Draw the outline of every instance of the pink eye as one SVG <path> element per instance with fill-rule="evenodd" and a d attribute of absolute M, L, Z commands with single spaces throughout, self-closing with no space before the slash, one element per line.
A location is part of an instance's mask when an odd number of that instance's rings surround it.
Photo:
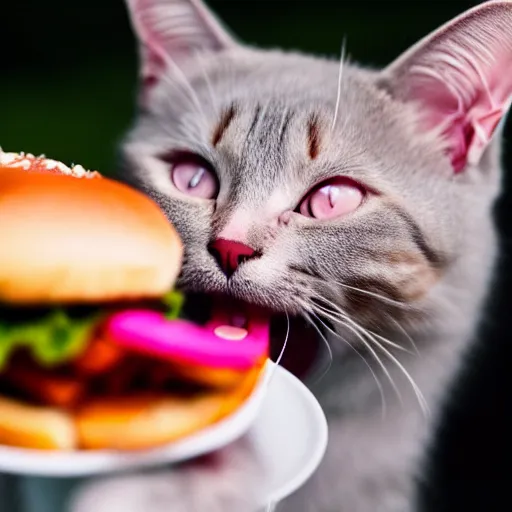
<path fill-rule="evenodd" d="M 172 167 L 171 174 L 171 178 L 175 186 L 179 191 L 191 196 L 208 199 L 216 197 L 218 190 L 218 185 L 216 177 L 212 170 L 208 168 L 207 164 L 197 161 L 191 160 L 177 161 Z"/>
<path fill-rule="evenodd" d="M 362 202 L 364 193 L 360 186 L 350 180 L 342 179 L 336 179 L 322 184 L 309 193 L 301 202 L 298 209 L 301 214 L 307 217 L 323 220 L 332 219 L 346 215 L 356 210 Z"/>

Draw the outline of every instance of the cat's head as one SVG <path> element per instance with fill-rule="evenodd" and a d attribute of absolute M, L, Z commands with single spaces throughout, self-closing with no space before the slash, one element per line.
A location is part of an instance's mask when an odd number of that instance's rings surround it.
<path fill-rule="evenodd" d="M 339 320 L 356 329 L 344 315 L 366 326 L 384 327 L 404 316 L 415 323 L 480 295 L 491 264 L 494 243 L 489 211 L 499 187 L 499 152 L 493 136 L 508 107 L 512 89 L 512 3 L 491 3 L 472 10 L 419 43 L 382 71 L 366 70 L 348 63 L 277 51 L 262 51 L 239 44 L 199 0 L 127 0 L 140 45 L 141 66 L 140 113 L 123 146 L 126 178 L 144 189 L 158 201 L 182 235 L 187 250 L 180 283 L 189 290 L 224 294 L 293 314 L 321 315 L 335 324 Z"/>

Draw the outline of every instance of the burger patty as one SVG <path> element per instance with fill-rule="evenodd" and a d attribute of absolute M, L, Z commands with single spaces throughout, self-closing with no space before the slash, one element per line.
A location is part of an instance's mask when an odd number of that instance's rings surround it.
<path fill-rule="evenodd" d="M 101 340 L 94 340 L 85 354 L 75 362 L 50 368 L 45 368 L 38 364 L 27 351 L 21 350 L 14 355 L 8 365 L 0 375 L 0 394 L 21 400 L 34 405 L 45 405 L 69 408 L 74 408 L 93 398 L 122 397 L 139 394 L 154 393 L 187 396 L 203 393 L 207 388 L 181 376 L 178 366 L 143 356 L 119 352 L 108 354 L 108 342 Z M 118 348 L 111 345 L 112 352 Z"/>

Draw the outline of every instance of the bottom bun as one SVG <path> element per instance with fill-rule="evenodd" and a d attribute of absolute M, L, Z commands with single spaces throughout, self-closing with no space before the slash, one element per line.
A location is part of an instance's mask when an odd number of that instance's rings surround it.
<path fill-rule="evenodd" d="M 75 424 L 71 415 L 56 409 L 26 405 L 13 400 L 0 397 L 0 444 L 21 447 L 48 450 L 71 450 L 77 448 L 77 440 Z"/>
<path fill-rule="evenodd" d="M 208 395 L 192 399 L 153 396 L 128 398 L 120 400 L 112 399 L 98 400 L 87 405 L 77 414 L 76 419 L 80 448 L 88 449 L 138 450 L 153 447 L 177 440 L 191 434 L 215 421 L 220 404 L 223 399 L 222 395 Z"/>
<path fill-rule="evenodd" d="M 57 409 L 27 405 L 0 396 L 0 444 L 34 449 L 57 450 L 95 449 L 134 450 L 153 448 L 179 440 L 213 424 L 231 414 L 242 405 L 252 392 L 261 374 L 261 365 L 246 374 L 237 386 L 229 390 L 205 392 L 198 396 L 187 398 L 177 395 L 135 395 L 131 397 L 94 399 L 81 406 L 78 410 L 67 412 Z"/>
<path fill-rule="evenodd" d="M 140 396 L 121 399 L 98 399 L 83 406 L 76 414 L 76 422 L 80 449 L 91 449 L 137 450 L 151 448 L 181 439 L 209 426 L 232 413 L 246 400 L 253 390 L 261 372 L 259 367 L 248 373 L 238 386 L 228 391 L 213 391 L 194 397 L 187 398 L 176 396 Z"/>

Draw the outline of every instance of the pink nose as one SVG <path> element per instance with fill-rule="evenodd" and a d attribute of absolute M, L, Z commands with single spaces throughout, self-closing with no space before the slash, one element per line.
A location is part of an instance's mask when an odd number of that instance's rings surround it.
<path fill-rule="evenodd" d="M 236 241 L 219 238 L 210 244 L 208 248 L 209 252 L 213 255 L 223 272 L 229 277 L 234 273 L 239 265 L 245 261 L 256 256 L 256 251 L 247 245 Z"/>

